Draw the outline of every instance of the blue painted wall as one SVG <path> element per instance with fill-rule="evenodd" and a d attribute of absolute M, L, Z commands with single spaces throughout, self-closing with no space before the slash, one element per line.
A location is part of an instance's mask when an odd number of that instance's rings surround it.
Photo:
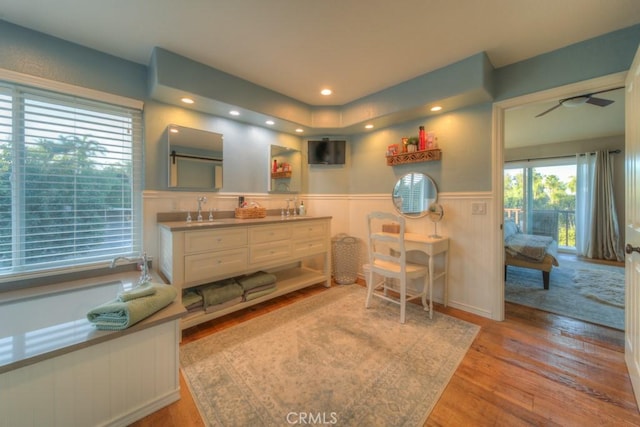
<path fill-rule="evenodd" d="M 225 177 L 224 192 L 265 192 L 267 187 L 268 149 L 269 144 L 285 145 L 306 150 L 305 139 L 247 125 L 227 119 L 194 112 L 147 99 L 148 81 L 148 67 L 121 59 L 0 21 L 0 68 L 143 100 L 145 104 L 145 189 L 167 190 L 165 127 L 172 123 L 220 132 L 225 135 Z M 389 193 L 398 176 L 411 170 L 424 171 L 434 178 L 441 192 L 491 191 L 491 102 L 485 102 L 454 111 L 348 137 L 349 152 L 346 166 L 320 167 L 306 167 L 303 179 L 303 193 Z M 496 70 L 491 75 L 495 98 L 501 100 L 628 69 L 640 39 L 640 24 L 632 27 Z M 443 161 L 395 167 L 386 166 L 384 154 L 387 145 L 400 142 L 400 137 L 416 135 L 419 124 L 437 133 L 443 153 Z M 442 85 L 456 85 L 455 77 L 442 72 Z"/>

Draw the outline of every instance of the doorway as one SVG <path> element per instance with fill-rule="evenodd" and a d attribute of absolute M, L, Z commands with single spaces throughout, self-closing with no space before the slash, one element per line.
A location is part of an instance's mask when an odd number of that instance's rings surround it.
<path fill-rule="evenodd" d="M 546 140 L 547 134 L 554 134 L 553 121 L 541 120 L 529 120 L 534 127 L 525 131 L 530 132 L 534 129 L 545 129 L 539 132 L 539 138 L 544 146 L 539 145 L 533 149 L 523 144 L 514 148 L 509 146 L 510 128 L 510 114 L 514 111 L 521 115 L 527 110 L 531 118 L 536 117 L 530 111 L 545 111 L 544 103 L 552 102 L 581 93 L 587 93 L 624 85 L 624 72 L 614 75 L 549 90 L 512 99 L 494 104 L 494 177 L 496 200 L 496 211 L 501 216 L 499 220 L 502 225 L 504 218 L 504 214 L 513 215 L 518 212 L 520 224 L 524 229 L 530 230 L 534 228 L 534 212 L 542 208 L 540 201 L 535 199 L 535 190 L 530 188 L 528 194 L 522 195 L 521 210 L 508 212 L 504 209 L 512 209 L 513 200 L 509 200 L 509 190 L 504 187 L 509 178 L 505 173 L 504 165 L 510 165 L 515 170 L 513 159 L 522 161 L 522 181 L 524 186 L 529 178 L 532 185 L 538 171 L 545 167 L 542 163 L 565 156 L 566 147 L 561 147 L 552 141 Z M 585 280 L 585 275 L 581 270 L 590 270 L 593 265 L 595 271 L 609 269 L 621 271 L 621 283 L 624 287 L 624 273 L 622 267 L 593 263 L 583 263 L 575 257 L 575 246 L 572 227 L 571 209 L 568 205 L 554 213 L 559 222 L 551 225 L 551 233 L 557 241 L 562 240 L 560 260 L 565 267 L 570 267 L 574 270 L 580 270 L 580 274 L 568 273 L 559 269 L 552 270 L 551 277 L 556 273 L 556 279 L 568 282 Z M 512 296 L 505 286 L 504 280 L 501 287 L 496 293 L 496 301 L 504 315 L 504 302 Z M 624 155 L 620 155 L 622 164 L 619 168 L 620 180 L 624 184 Z M 624 127 L 624 97 L 621 102 L 617 102 L 622 109 L 620 120 Z M 499 268 L 504 269 L 504 248 L 500 245 L 501 263 Z M 619 201 L 621 207 L 619 211 L 624 213 L 624 189 Z M 573 159 L 576 152 L 595 150 L 591 148 L 584 149 L 585 143 L 579 151 L 573 151 Z M 624 311 L 623 307 L 620 325 L 624 326 Z M 545 295 L 540 283 L 540 291 L 536 290 L 538 294 Z M 569 309 L 568 313 L 557 313 L 574 317 Z M 619 139 L 624 149 L 624 135 Z M 597 146 L 601 144 L 596 138 L 592 138 Z M 522 271 L 514 271 L 513 275 L 517 276 Z M 502 231 L 499 239 L 502 244 Z M 618 224 L 625 224 L 622 219 Z"/>

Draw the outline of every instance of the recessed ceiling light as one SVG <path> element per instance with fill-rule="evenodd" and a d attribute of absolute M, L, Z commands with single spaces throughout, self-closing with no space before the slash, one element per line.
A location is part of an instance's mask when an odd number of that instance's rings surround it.
<path fill-rule="evenodd" d="M 375 126 L 372 124 L 368 124 L 364 126 L 366 127 L 364 128 L 369 129 L 371 129 Z"/>
<path fill-rule="evenodd" d="M 267 120 L 265 123 L 268 125 L 274 125 L 275 123 L 275 122 L 271 120 Z"/>
<path fill-rule="evenodd" d="M 170 128 L 170 132 L 176 134 L 174 133 L 179 133 L 179 130 L 176 128 Z"/>
<path fill-rule="evenodd" d="M 325 96 L 331 95 L 332 94 L 332 90 L 327 88 L 323 89 L 322 89 L 320 93 Z"/>
<path fill-rule="evenodd" d="M 299 128 L 298 127 L 295 131 L 295 132 L 300 133 L 304 132 L 303 131 L 303 129 Z"/>
<path fill-rule="evenodd" d="M 189 104 L 193 104 L 194 102 L 195 101 L 191 98 L 187 97 L 183 97 L 182 99 L 181 97 L 181 101 L 184 103 Z"/>
<path fill-rule="evenodd" d="M 235 116 L 239 116 L 240 114 L 240 112 L 236 110 L 231 110 L 229 113 L 230 115 Z"/>
<path fill-rule="evenodd" d="M 440 106 L 435 106 L 431 108 L 432 113 L 433 112 L 436 112 L 442 110 L 442 107 Z"/>

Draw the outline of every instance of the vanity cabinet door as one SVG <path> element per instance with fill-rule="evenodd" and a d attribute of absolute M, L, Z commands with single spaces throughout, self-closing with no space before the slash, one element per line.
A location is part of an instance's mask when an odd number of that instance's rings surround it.
<path fill-rule="evenodd" d="M 221 251 L 209 252 L 185 256 L 185 267 L 184 271 L 185 281 L 186 285 L 204 283 L 242 273 L 247 269 L 247 247 Z"/>
<path fill-rule="evenodd" d="M 291 257 L 291 243 L 288 239 L 287 240 L 279 241 L 250 246 L 249 261 L 251 265 L 258 264 L 269 263 L 274 261 L 285 260 Z"/>
<path fill-rule="evenodd" d="M 293 252 L 296 256 L 300 256 L 302 257 L 315 254 L 322 253 L 327 251 L 327 244 L 325 238 L 320 238 L 318 239 L 312 239 L 298 240 L 293 242 Z"/>
<path fill-rule="evenodd" d="M 327 230 L 326 224 L 322 222 L 307 222 L 303 223 L 292 225 L 292 235 L 293 239 L 298 240 L 325 237 Z"/>
<path fill-rule="evenodd" d="M 291 233 L 291 229 L 289 225 L 263 226 L 249 228 L 249 240 L 250 244 L 271 243 L 290 239 Z"/>
<path fill-rule="evenodd" d="M 291 256 L 291 227 L 287 224 L 285 225 L 262 226 L 249 229 L 249 240 L 250 244 L 249 261 L 252 265 L 256 264 L 258 265 L 275 261 L 285 260 Z"/>
<path fill-rule="evenodd" d="M 225 249 L 242 247 L 247 245 L 247 229 L 243 227 L 233 228 L 206 230 L 190 231 L 185 233 L 185 246 L 184 250 L 185 254 L 195 253 L 214 250 L 216 251 Z"/>

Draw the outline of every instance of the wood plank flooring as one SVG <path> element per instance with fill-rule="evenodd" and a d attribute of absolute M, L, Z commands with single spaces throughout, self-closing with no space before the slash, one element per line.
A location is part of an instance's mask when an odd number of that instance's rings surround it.
<path fill-rule="evenodd" d="M 436 306 L 436 310 L 481 326 L 481 330 L 428 419 L 424 426 L 592 426 L 640 426 L 640 417 L 624 361 L 624 332 L 513 304 L 506 303 L 506 321 L 498 322 L 448 307 Z M 190 342 L 326 290 L 323 286 L 314 286 L 183 331 L 183 344 Z M 204 426 L 189 391 L 181 375 L 181 400 L 158 411 L 131 425 L 137 427 L 181 427 Z"/>

